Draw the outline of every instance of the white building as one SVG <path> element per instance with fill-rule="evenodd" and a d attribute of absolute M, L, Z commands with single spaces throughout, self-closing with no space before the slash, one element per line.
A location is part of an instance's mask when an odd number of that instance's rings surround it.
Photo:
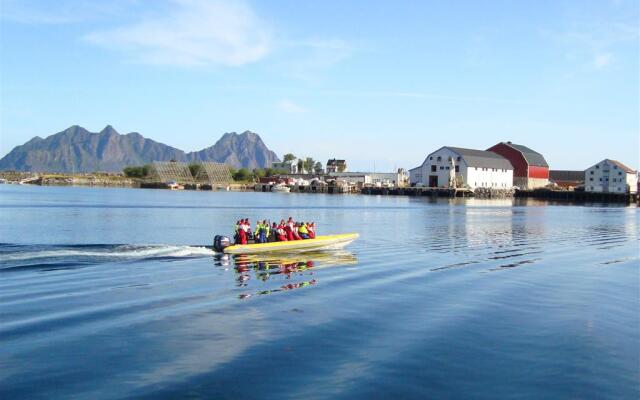
<path fill-rule="evenodd" d="M 298 165 L 298 159 L 292 159 L 294 160 L 279 162 L 274 162 L 271 167 L 274 169 L 283 170 L 287 171 L 287 173 L 294 174 L 298 174 L 299 172 Z M 301 172 L 299 173 L 304 173 L 305 172 Z"/>
<path fill-rule="evenodd" d="M 365 185 L 374 185 L 395 186 L 402 187 L 406 185 L 408 180 L 407 174 L 404 169 L 398 169 L 397 172 L 384 173 L 370 172 L 331 172 L 327 174 L 327 178 L 345 181 L 351 184 L 358 185 L 356 184 Z"/>
<path fill-rule="evenodd" d="M 333 158 L 335 159 L 329 159 L 326 164 L 326 173 L 346 172 L 347 170 L 347 165 L 345 160 L 341 160 L 337 159 Z"/>
<path fill-rule="evenodd" d="M 427 156 L 422 165 L 409 171 L 411 185 L 446 188 L 455 187 L 468 187 L 472 189 L 483 187 L 501 189 L 510 189 L 513 185 L 513 167 L 507 159 L 493 152 L 445 146 Z"/>
<path fill-rule="evenodd" d="M 637 193 L 638 176 L 636 171 L 615 160 L 606 159 L 585 170 L 585 191 L 590 192 L 630 193 Z"/>

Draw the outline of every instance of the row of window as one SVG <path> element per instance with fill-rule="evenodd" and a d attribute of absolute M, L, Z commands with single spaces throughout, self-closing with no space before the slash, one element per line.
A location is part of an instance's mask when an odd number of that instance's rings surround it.
<path fill-rule="evenodd" d="M 598 169 L 601 167 L 598 165 L 596 165 L 595 168 Z M 615 165 L 613 165 L 613 169 L 617 169 L 617 166 Z M 607 166 L 609 165 L 604 165 Z"/>
<path fill-rule="evenodd" d="M 623 188 L 621 187 L 617 187 L 616 186 L 615 191 L 623 191 Z M 594 186 L 590 186 L 590 190 L 594 190 Z M 626 192 L 626 189 L 625 190 Z"/>
<path fill-rule="evenodd" d="M 618 176 L 622 176 L 623 174 L 620 170 L 618 173 Z M 592 169 L 590 172 L 590 175 L 594 175 L 594 171 Z M 610 171 L 608 170 L 603 170 L 603 173 L 607 173 Z"/>
<path fill-rule="evenodd" d="M 450 170 L 450 166 L 440 166 L 439 169 L 442 170 Z M 437 166 L 435 165 L 431 165 L 431 172 L 436 172 L 437 170 Z M 459 172 L 459 165 L 455 165 L 455 171 L 458 172 Z"/>
<path fill-rule="evenodd" d="M 501 183 L 499 184 L 495 182 L 492 182 L 490 186 L 492 187 L 510 187 L 505 183 Z M 474 182 L 474 186 L 486 187 L 490 187 L 489 186 L 487 183 L 488 182 L 481 182 L 480 186 L 479 184 L 478 186 L 477 182 Z"/>
<path fill-rule="evenodd" d="M 442 161 L 442 157 L 441 156 L 437 156 L 437 160 L 435 160 L 439 162 Z M 457 161 L 461 161 L 461 157 L 459 155 L 456 159 Z M 452 157 L 448 157 L 448 161 L 452 161 Z M 429 159 L 432 160 L 433 160 L 433 156 L 430 156 Z"/>
<path fill-rule="evenodd" d="M 612 178 L 611 181 L 614 182 L 624 182 L 624 179 L 622 178 L 618 179 L 616 178 Z M 610 178 L 606 177 L 604 179 L 605 182 L 608 182 Z M 590 176 L 589 181 L 594 181 L 594 178 Z M 602 182 L 603 180 L 603 178 L 599 178 L 599 181 Z"/>
<path fill-rule="evenodd" d="M 471 167 L 468 169 L 473 170 L 485 171 L 502 172 L 507 172 L 507 169 L 487 168 L 477 168 Z M 436 165 L 431 165 L 431 172 L 437 172 L 438 168 L 438 166 Z M 439 171 L 440 170 L 450 170 L 450 166 L 439 166 Z M 455 172 L 460 172 L 459 165 L 455 165 Z"/>

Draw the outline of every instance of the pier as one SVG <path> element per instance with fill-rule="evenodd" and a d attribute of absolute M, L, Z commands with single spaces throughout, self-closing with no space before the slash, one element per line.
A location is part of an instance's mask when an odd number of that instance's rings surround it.
<path fill-rule="evenodd" d="M 284 185 L 289 188 L 291 193 L 315 193 L 338 194 L 360 193 L 355 185 L 337 185 L 333 184 L 311 185 L 297 185 L 289 184 L 291 185 Z M 257 183 L 254 187 L 255 192 L 271 192 L 275 184 L 271 183 Z"/>
<path fill-rule="evenodd" d="M 638 203 L 639 199 L 637 193 L 622 193 L 600 192 L 570 191 L 541 189 L 535 190 L 518 190 L 514 193 L 516 198 L 531 198 L 543 200 L 561 200 L 570 202 L 603 203 L 625 203 L 627 204 Z"/>
<path fill-rule="evenodd" d="M 451 197 L 449 198 L 460 197 L 474 197 L 474 192 L 469 189 L 463 188 L 447 188 L 425 187 L 365 187 L 361 189 L 361 194 L 372 195 L 389 195 L 410 196 Z"/>

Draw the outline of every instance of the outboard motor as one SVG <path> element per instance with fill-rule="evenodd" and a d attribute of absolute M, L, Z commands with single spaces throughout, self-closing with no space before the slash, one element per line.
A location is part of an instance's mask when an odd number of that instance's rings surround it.
<path fill-rule="evenodd" d="M 213 247 L 216 252 L 223 252 L 225 248 L 230 246 L 231 244 L 230 240 L 228 237 L 220 235 L 215 235 L 213 243 Z"/>

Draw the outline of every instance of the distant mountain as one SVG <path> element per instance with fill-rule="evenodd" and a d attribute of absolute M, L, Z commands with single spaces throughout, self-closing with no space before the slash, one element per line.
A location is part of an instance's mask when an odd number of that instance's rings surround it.
<path fill-rule="evenodd" d="M 257 134 L 248 131 L 241 134 L 227 133 L 214 145 L 201 151 L 186 154 L 181 150 L 146 138 L 135 132 L 122 135 L 109 125 L 97 133 L 92 133 L 81 127 L 74 126 L 46 138 L 35 137 L 26 143 L 15 148 L 0 161 L 0 170 L 55 172 L 121 171 L 126 166 L 141 165 L 155 161 L 210 161 L 226 163 L 235 167 L 262 168 L 270 166 L 272 162 L 279 161 L 275 153 L 268 149 Z"/>
<path fill-rule="evenodd" d="M 234 132 L 230 133 L 226 133 L 212 146 L 197 152 L 188 153 L 186 156 L 189 161 L 216 161 L 237 167 L 256 168 L 263 168 L 269 166 L 274 162 L 280 161 L 275 153 L 267 148 L 261 139 L 259 135 L 250 131 L 245 131 L 244 133 L 238 134 Z"/>

